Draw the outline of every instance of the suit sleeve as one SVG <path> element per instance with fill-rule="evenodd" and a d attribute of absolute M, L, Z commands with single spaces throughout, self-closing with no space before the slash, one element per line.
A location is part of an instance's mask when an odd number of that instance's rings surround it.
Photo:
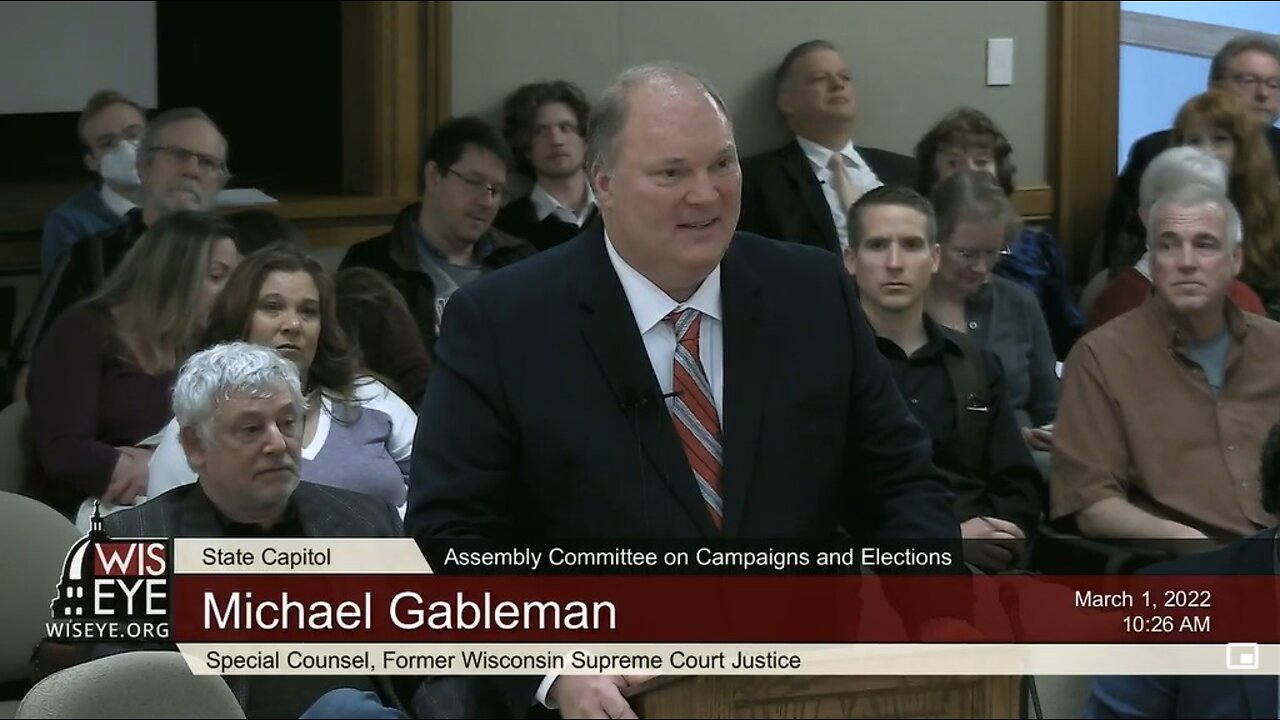
<path fill-rule="evenodd" d="M 987 351 L 983 351 L 988 377 L 990 404 L 992 414 L 987 437 L 986 464 L 988 493 L 986 502 L 994 516 L 1015 523 L 1029 539 L 1038 526 L 1046 503 L 1043 482 L 1029 448 L 1021 437 L 1021 431 L 1011 408 L 1005 386 L 1003 369 L 997 356 Z"/>
<path fill-rule="evenodd" d="M 1082 716 L 1087 719 L 1138 718 L 1173 718 L 1177 708 L 1178 678 L 1166 676 L 1100 676 L 1094 682 L 1093 687 Z"/>
<path fill-rule="evenodd" d="M 478 540 L 502 543 L 512 539 L 518 434 L 507 408 L 499 368 L 499 352 L 490 323 L 464 286 L 451 297 L 436 348 L 436 363 L 422 406 L 413 447 L 405 527 L 426 552 L 433 541 Z"/>
<path fill-rule="evenodd" d="M 781 239 L 777 230 L 769 221 L 765 203 L 764 193 L 759 181 L 760 171 L 756 163 L 746 163 L 743 167 L 741 208 L 737 231 L 747 232 L 775 239 Z"/>

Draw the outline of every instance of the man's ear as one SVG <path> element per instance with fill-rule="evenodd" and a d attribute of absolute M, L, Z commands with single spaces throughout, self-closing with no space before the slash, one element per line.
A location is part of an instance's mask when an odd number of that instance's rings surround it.
<path fill-rule="evenodd" d="M 1233 278 L 1238 277 L 1242 269 L 1243 258 L 1241 242 L 1237 242 L 1231 252 L 1232 274 Z"/>
<path fill-rule="evenodd" d="M 433 161 L 428 161 L 423 168 L 423 173 L 424 187 L 428 193 L 433 192 L 440 181 L 442 174 L 437 164 Z"/>
<path fill-rule="evenodd" d="M 597 162 L 591 165 L 589 171 L 589 178 L 598 203 L 601 208 L 612 208 L 612 198 L 611 189 L 612 177 L 602 163 Z"/>
<path fill-rule="evenodd" d="M 936 242 L 931 245 L 930 253 L 931 255 L 931 274 L 936 274 L 940 268 L 941 246 Z"/>
<path fill-rule="evenodd" d="M 101 162 L 97 158 L 93 157 L 92 153 L 86 152 L 83 156 L 83 161 L 87 169 L 92 173 L 96 175 L 100 173 L 101 169 Z"/>
<path fill-rule="evenodd" d="M 181 427 L 179 433 L 179 438 L 190 468 L 194 472 L 198 475 L 203 471 L 207 450 L 204 442 L 196 428 L 191 426 Z"/>

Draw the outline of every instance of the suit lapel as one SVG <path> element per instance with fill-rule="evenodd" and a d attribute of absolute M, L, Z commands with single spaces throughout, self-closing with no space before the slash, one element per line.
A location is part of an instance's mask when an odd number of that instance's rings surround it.
<path fill-rule="evenodd" d="M 830 207 L 823 192 L 822 185 L 818 180 L 807 157 L 797 142 L 793 141 L 783 159 L 783 169 L 796 184 L 803 203 L 823 235 L 822 239 L 828 250 L 837 251 L 839 247 L 838 238 Z"/>
<path fill-rule="evenodd" d="M 734 538 L 740 534 L 747 501 L 754 478 L 754 456 L 763 415 L 764 394 L 773 358 L 772 350 L 767 337 L 760 278 L 747 259 L 742 257 L 741 244 L 734 242 L 723 260 L 721 277 L 724 314 L 724 408 L 723 417 L 725 536 Z"/>
<path fill-rule="evenodd" d="M 703 535 L 712 537 L 715 531 L 664 402 L 657 400 L 661 393 L 642 340 L 636 328 L 632 311 L 605 249 L 602 225 L 596 224 L 587 236 L 578 241 L 578 252 L 583 254 L 579 299 L 582 312 L 581 328 L 584 339 L 621 411 L 628 415 L 628 424 L 635 423 L 645 455 Z M 627 402 L 637 402 L 641 398 L 650 398 L 641 408 L 623 409 Z"/>

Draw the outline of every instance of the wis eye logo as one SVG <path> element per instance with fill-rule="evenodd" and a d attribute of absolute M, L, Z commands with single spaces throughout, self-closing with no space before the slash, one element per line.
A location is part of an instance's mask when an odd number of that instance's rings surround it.
<path fill-rule="evenodd" d="M 90 533 L 78 541 L 67 554 L 56 597 L 51 604 L 53 621 L 46 624 L 46 632 L 49 638 L 73 641 L 169 640 L 170 600 L 169 595 L 171 542 L 168 538 L 145 539 L 141 538 L 111 539 L 103 530 L 101 517 L 96 504 Z"/>

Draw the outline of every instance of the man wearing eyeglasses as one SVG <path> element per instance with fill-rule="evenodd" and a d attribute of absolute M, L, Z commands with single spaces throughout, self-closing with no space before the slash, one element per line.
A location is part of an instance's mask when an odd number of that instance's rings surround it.
<path fill-rule="evenodd" d="M 1209 70 L 1208 87 L 1233 93 L 1245 101 L 1258 120 L 1260 130 L 1266 133 L 1278 172 L 1280 172 L 1280 130 L 1274 126 L 1280 115 L 1280 45 L 1272 35 L 1248 34 L 1235 37 L 1223 46 L 1213 59 Z M 1128 160 L 1116 182 L 1107 210 L 1101 261 L 1109 268 L 1117 270 L 1132 266 L 1146 250 L 1142 246 L 1132 247 L 1122 241 L 1126 237 L 1143 237 L 1145 233 L 1138 215 L 1138 193 L 1140 180 L 1149 162 L 1168 147 L 1171 130 L 1162 130 L 1139 139 L 1132 146 Z"/>
<path fill-rule="evenodd" d="M 493 229 L 492 224 L 504 197 L 507 174 L 513 163 L 508 146 L 494 128 L 476 117 L 466 116 L 450 120 L 441 125 L 427 142 L 423 163 L 424 194 L 421 201 L 401 210 L 390 232 L 352 246 L 342 261 L 342 267 L 368 267 L 384 273 L 403 295 L 420 328 L 429 351 L 433 347 L 448 300 L 457 289 L 488 272 L 534 254 L 535 248 L 524 240 Z"/>
<path fill-rule="evenodd" d="M 145 230 L 163 216 L 181 210 L 213 210 L 218 193 L 230 176 L 227 164 L 228 143 L 216 124 L 198 108 L 179 108 L 164 112 L 151 120 L 142 135 L 136 153 L 136 168 L 140 183 L 140 206 L 128 212 L 123 223 L 113 229 L 82 240 L 65 252 L 44 279 L 34 306 L 11 351 L 9 367 L 17 372 L 14 388 L 16 398 L 25 395 L 25 367 L 46 330 L 64 310 L 94 293 Z"/>

